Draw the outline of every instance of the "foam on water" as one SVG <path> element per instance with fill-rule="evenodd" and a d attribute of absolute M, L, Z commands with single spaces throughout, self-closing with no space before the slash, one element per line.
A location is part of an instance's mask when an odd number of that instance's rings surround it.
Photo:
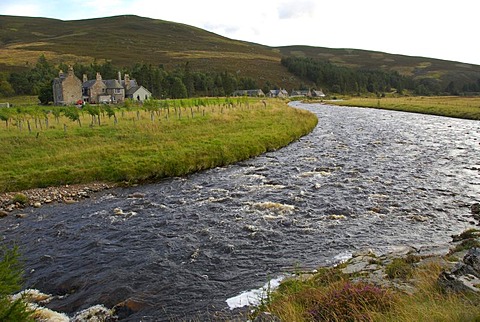
<path fill-rule="evenodd" d="M 231 310 L 248 306 L 258 306 L 262 300 L 267 298 L 268 294 L 274 290 L 279 286 L 281 282 L 287 276 L 279 276 L 279 277 L 272 279 L 266 283 L 263 287 L 243 292 L 236 296 L 227 299 L 226 302 L 228 306 Z"/>

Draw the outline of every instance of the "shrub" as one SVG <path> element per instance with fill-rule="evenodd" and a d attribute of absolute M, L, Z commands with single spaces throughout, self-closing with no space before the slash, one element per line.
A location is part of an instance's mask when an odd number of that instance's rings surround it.
<path fill-rule="evenodd" d="M 22 282 L 22 272 L 23 274 L 22 266 L 19 260 L 19 255 L 18 248 L 14 247 L 10 249 L 4 247 L 1 249 L 3 257 L 1 262 L 0 260 L 0 321 L 34 321 L 31 316 L 32 312 L 27 309 L 27 304 L 20 299 L 12 302 L 9 297 L 12 293 L 20 291 Z"/>

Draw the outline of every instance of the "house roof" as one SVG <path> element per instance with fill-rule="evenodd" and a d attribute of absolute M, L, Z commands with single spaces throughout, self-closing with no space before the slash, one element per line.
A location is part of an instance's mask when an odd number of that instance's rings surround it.
<path fill-rule="evenodd" d="M 274 89 L 276 90 L 271 90 L 268 92 L 272 95 L 280 95 L 278 94 L 288 95 L 288 92 L 284 89 Z"/>
<path fill-rule="evenodd" d="M 138 87 L 138 85 L 135 79 L 131 79 L 130 78 L 129 83 L 130 88 L 137 87 Z M 122 79 L 121 84 L 124 88 L 125 86 L 126 88 L 125 84 L 125 80 L 123 80 Z"/>
<path fill-rule="evenodd" d="M 309 90 L 292 90 L 291 94 L 289 95 L 292 96 L 309 96 L 311 95 L 311 91 Z"/>
<path fill-rule="evenodd" d="M 140 87 L 139 86 L 136 86 L 129 88 L 126 92 L 127 95 L 131 95 L 135 93 Z"/>
<path fill-rule="evenodd" d="M 110 79 L 112 80 L 103 80 L 104 84 L 106 85 L 108 89 L 122 89 L 123 87 L 118 80 L 114 79 Z"/>
<path fill-rule="evenodd" d="M 238 90 L 234 91 L 233 95 L 264 95 L 263 91 L 260 89 L 251 89 L 249 90 Z"/>
<path fill-rule="evenodd" d="M 132 95 L 140 89 L 142 88 L 151 95 L 151 92 L 142 86 L 136 86 L 132 87 L 126 91 L 126 95 Z"/>
<path fill-rule="evenodd" d="M 96 82 L 96 80 L 89 80 L 85 82 L 83 82 L 82 87 L 85 88 L 91 88 Z"/>
<path fill-rule="evenodd" d="M 324 91 L 318 90 L 314 90 L 313 92 L 312 90 L 312 95 L 315 96 L 319 97 L 323 97 L 326 95 L 322 92 Z"/>
<path fill-rule="evenodd" d="M 118 80 L 114 79 L 109 79 L 111 80 L 102 80 L 103 84 L 109 89 L 122 89 L 123 87 Z M 85 88 L 90 88 L 98 81 L 96 80 L 89 80 L 85 82 L 83 82 L 82 87 Z"/>

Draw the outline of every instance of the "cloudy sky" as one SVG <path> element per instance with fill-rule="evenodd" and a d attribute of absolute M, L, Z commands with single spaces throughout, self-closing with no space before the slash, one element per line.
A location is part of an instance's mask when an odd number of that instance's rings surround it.
<path fill-rule="evenodd" d="M 444 59 L 480 65 L 480 43 L 478 39 L 478 0 L 458 0 L 454 1 L 440 0 L 298 0 L 242 0 L 238 1 L 218 0 L 0 0 L 0 14 L 5 15 L 33 16 L 72 20 L 128 14 L 183 23 L 205 29 L 230 38 L 249 41 L 270 46 L 297 45 L 306 45 L 336 48 L 350 48 L 372 50 L 391 53 Z"/>

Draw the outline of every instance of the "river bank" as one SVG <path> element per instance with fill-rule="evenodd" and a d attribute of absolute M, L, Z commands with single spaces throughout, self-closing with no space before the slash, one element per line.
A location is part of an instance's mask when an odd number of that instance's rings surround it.
<path fill-rule="evenodd" d="M 106 183 L 94 183 L 69 185 L 46 187 L 48 188 L 37 188 L 25 190 L 18 192 L 8 192 L 0 193 L 0 217 L 5 217 L 15 210 L 20 210 L 30 207 L 38 208 L 46 204 L 59 203 L 71 204 L 83 199 L 89 198 L 95 193 L 118 186 L 116 184 Z M 21 217 L 22 213 L 17 213 L 17 217 Z"/>
<path fill-rule="evenodd" d="M 59 116 L 54 120 L 48 120 L 49 113 L 45 114 L 45 120 L 33 119 L 29 108 L 8 115 L 7 122 L 0 124 L 0 139 L 6 148 L 2 153 L 0 165 L 0 192 L 14 192 L 40 187 L 86 184 L 93 182 L 134 183 L 158 181 L 163 178 L 181 176 L 207 169 L 232 164 L 287 145 L 312 131 L 318 121 L 312 113 L 287 106 L 283 100 L 253 100 L 226 103 L 219 100 L 207 106 L 193 106 L 188 108 L 183 101 L 173 102 L 175 108 L 129 109 L 118 107 L 109 113 L 115 117 L 109 117 L 105 111 L 98 111 L 98 118 L 93 118 L 83 110 L 73 110 L 79 122 L 73 122 L 68 117 L 72 111 L 57 110 Z"/>
<path fill-rule="evenodd" d="M 406 96 L 402 97 L 384 97 L 380 98 L 376 97 L 352 97 L 332 102 L 332 104 L 343 106 L 362 107 L 402 111 L 423 114 L 427 114 L 473 120 L 480 120 L 480 97 L 441 96 Z"/>
<path fill-rule="evenodd" d="M 261 304 L 250 317 L 253 321 L 333 321 L 341 320 L 378 321 L 464 321 L 480 319 L 480 229 L 470 229 L 452 237 L 452 241 L 445 245 L 434 245 L 417 248 L 410 246 L 397 247 L 384 254 L 379 254 L 370 249 L 366 249 L 353 253 L 351 258 L 333 267 L 323 267 L 310 273 L 300 273 L 283 281 L 275 290 L 265 290 Z"/>

